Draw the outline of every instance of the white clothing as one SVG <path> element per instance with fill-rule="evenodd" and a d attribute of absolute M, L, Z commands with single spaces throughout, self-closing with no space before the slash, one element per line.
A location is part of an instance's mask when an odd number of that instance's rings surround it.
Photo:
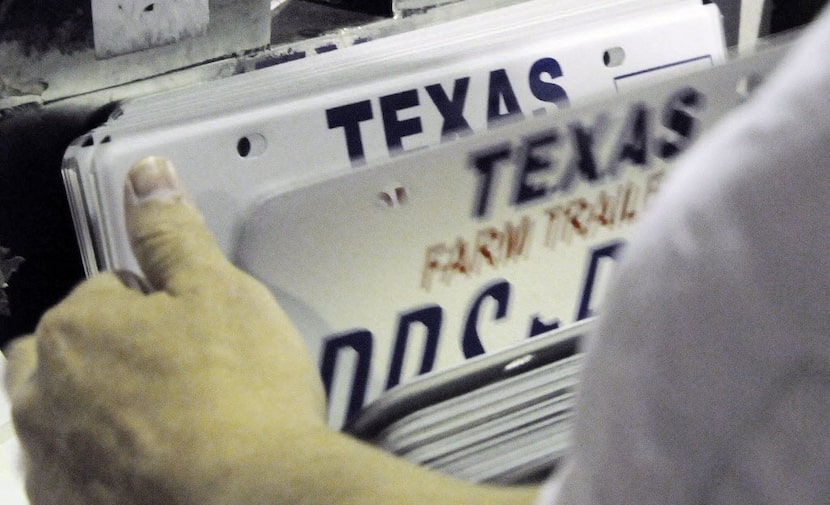
<path fill-rule="evenodd" d="M 614 285 L 603 302 L 598 332 L 588 349 L 575 420 L 573 453 L 563 471 L 545 488 L 538 503 L 573 504 L 699 505 L 830 504 L 830 55 L 830 11 L 825 11 L 754 98 L 712 130 L 684 155 L 625 251 Z"/>

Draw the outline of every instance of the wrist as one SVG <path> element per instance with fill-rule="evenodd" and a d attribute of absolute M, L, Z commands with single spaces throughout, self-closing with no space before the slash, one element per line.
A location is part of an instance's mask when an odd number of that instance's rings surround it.
<path fill-rule="evenodd" d="M 279 503 L 289 503 L 297 505 L 359 505 L 378 504 L 411 505 L 429 503 L 436 505 L 491 505 L 530 504 L 535 501 L 537 489 L 533 487 L 503 487 L 479 485 L 461 481 L 420 467 L 348 436 L 325 427 L 318 427 L 297 435 L 293 440 L 279 447 L 262 445 L 259 452 L 251 455 L 248 459 L 214 474 L 210 496 L 200 497 L 200 504 L 272 505 Z"/>

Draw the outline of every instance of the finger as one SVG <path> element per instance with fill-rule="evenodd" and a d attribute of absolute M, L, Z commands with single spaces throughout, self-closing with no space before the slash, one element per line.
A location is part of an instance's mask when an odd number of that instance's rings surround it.
<path fill-rule="evenodd" d="M 175 294 L 201 289 L 207 284 L 215 284 L 217 274 L 227 271 L 230 266 L 207 228 L 202 216 L 190 200 L 171 162 L 163 157 L 148 157 L 138 162 L 129 172 L 125 186 L 125 212 L 127 228 L 135 256 L 148 280 L 155 289 Z"/>
<path fill-rule="evenodd" d="M 36 339 L 32 336 L 28 336 L 19 338 L 13 341 L 4 352 L 7 359 L 7 364 L 5 376 L 5 387 L 8 394 L 9 398 L 14 399 L 21 388 L 23 384 L 27 383 L 37 365 L 37 356 Z"/>

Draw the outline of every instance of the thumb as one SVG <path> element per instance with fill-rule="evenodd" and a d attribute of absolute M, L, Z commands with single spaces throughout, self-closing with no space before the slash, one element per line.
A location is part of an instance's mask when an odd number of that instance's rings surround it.
<path fill-rule="evenodd" d="M 125 186 L 125 214 L 127 229 L 135 256 L 146 277 L 155 289 L 166 291 L 174 295 L 204 288 L 215 283 L 218 273 L 231 268 L 206 226 L 203 217 L 189 198 L 171 162 L 167 158 L 151 156 L 141 160 L 129 170 Z"/>

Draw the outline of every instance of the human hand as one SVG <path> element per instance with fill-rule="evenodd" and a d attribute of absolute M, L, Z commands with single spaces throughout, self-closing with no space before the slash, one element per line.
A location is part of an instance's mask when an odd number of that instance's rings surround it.
<path fill-rule="evenodd" d="M 127 226 L 136 257 L 154 291 L 149 295 L 127 288 L 114 273 L 101 274 L 79 285 L 65 300 L 45 314 L 33 335 L 19 341 L 10 349 L 7 382 L 17 432 L 27 458 L 27 489 L 33 504 L 146 504 L 207 503 L 230 478 L 264 450 L 277 458 L 303 449 L 297 446 L 310 431 L 325 430 L 324 395 L 315 366 L 300 336 L 266 288 L 230 264 L 217 247 L 197 210 L 187 197 L 167 159 L 147 158 L 132 168 L 124 191 Z"/>
<path fill-rule="evenodd" d="M 536 488 L 502 488 L 465 483 L 424 469 L 326 427 L 324 394 L 318 373 L 299 334 L 266 288 L 226 261 L 165 159 L 147 158 L 132 169 L 125 192 L 127 226 L 138 261 L 155 291 L 149 294 L 127 288 L 116 274 L 103 274 L 86 281 L 43 317 L 33 336 L 20 340 L 11 348 L 6 379 L 16 428 L 27 461 L 27 489 L 32 505 L 273 505 L 280 502 L 301 505 L 435 504 L 440 505 L 524 505 L 534 502 Z"/>

